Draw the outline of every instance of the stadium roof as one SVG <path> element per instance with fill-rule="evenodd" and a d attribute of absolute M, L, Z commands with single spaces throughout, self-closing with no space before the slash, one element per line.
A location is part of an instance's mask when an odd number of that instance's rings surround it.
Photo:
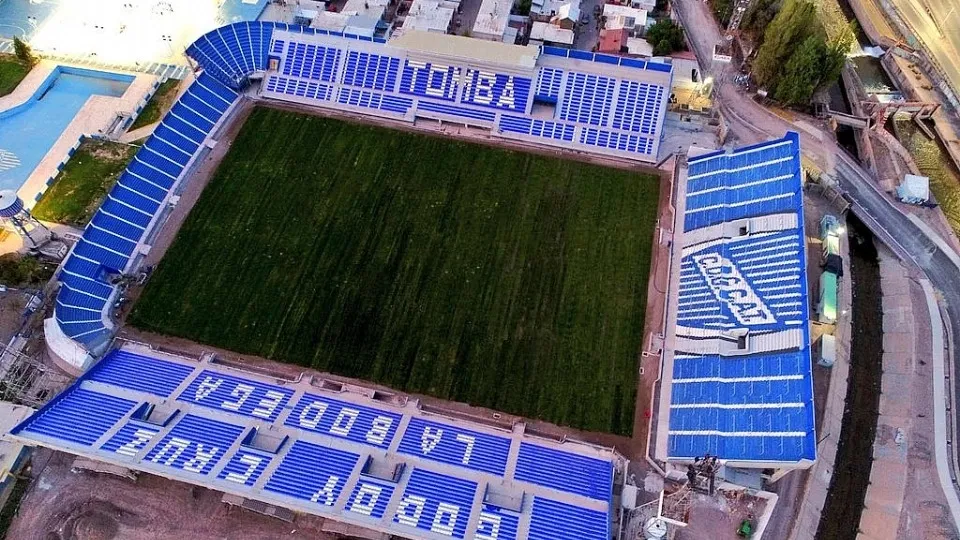
<path fill-rule="evenodd" d="M 221 365 L 165 355 L 134 346 L 113 351 L 98 364 L 12 431 L 13 439 L 39 445 L 408 538 L 425 539 L 455 538 L 556 540 L 572 533 L 580 540 L 609 540 L 616 456 L 609 450 L 572 442 L 561 443 L 525 435 L 522 423 L 503 429 L 424 412 L 417 403 L 392 395 L 303 377 L 293 381 L 260 376 Z"/>
<path fill-rule="evenodd" d="M 424 54 L 440 54 L 444 56 L 486 62 L 506 66 L 512 66 L 527 69 L 535 67 L 540 48 L 507 44 L 500 42 L 481 40 L 460 36 L 421 31 L 405 31 L 400 36 L 390 40 L 390 45 L 397 48 Z"/>
<path fill-rule="evenodd" d="M 799 138 L 790 132 L 784 138 L 731 151 L 709 153 L 689 158 L 686 179 L 680 178 L 682 205 L 677 209 L 683 220 L 679 270 L 672 286 L 679 298 L 671 299 L 672 361 L 665 358 L 665 370 L 673 371 L 671 381 L 664 390 L 661 410 L 669 405 L 668 459 L 688 459 L 708 454 L 739 462 L 765 464 L 811 462 L 815 457 L 814 411 L 809 341 L 807 283 Z"/>

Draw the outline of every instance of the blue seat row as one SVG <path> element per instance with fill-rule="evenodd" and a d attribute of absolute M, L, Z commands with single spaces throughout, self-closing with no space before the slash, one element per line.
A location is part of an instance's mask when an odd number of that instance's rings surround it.
<path fill-rule="evenodd" d="M 267 491 L 324 506 L 333 506 L 339 498 L 347 480 L 351 474 L 359 459 L 358 454 L 302 441 L 296 441 L 264 486 Z"/>
<path fill-rule="evenodd" d="M 532 84 L 531 79 L 526 77 L 498 73 L 472 68 L 468 68 L 465 73 L 464 82 L 464 90 L 461 102 L 485 107 L 522 113 L 525 112 Z"/>
<path fill-rule="evenodd" d="M 402 415 L 394 412 L 355 404 L 312 393 L 305 393 L 296 404 L 285 420 L 285 425 L 311 432 L 323 434 L 381 448 L 388 448 L 401 422 Z"/>
<path fill-rule="evenodd" d="M 296 42 L 291 42 L 288 48 L 281 67 L 281 71 L 284 75 L 328 82 L 334 82 L 338 73 L 342 51 L 340 49 Z"/>
<path fill-rule="evenodd" d="M 559 104 L 559 118 L 563 120 L 600 126 L 606 125 L 610 112 L 616 80 L 610 77 L 576 72 L 567 72 L 564 92 Z"/>
<path fill-rule="evenodd" d="M 560 68 L 541 68 L 537 82 L 535 97 L 540 100 L 553 103 L 556 103 L 559 98 L 560 90 L 564 72 Z"/>
<path fill-rule="evenodd" d="M 414 455 L 435 461 L 503 476 L 512 441 L 508 438 L 479 432 L 444 423 L 429 421 L 419 417 L 411 418 L 398 448 L 399 453 Z"/>
<path fill-rule="evenodd" d="M 33 417 L 21 430 L 55 438 L 86 446 L 90 446 L 109 430 L 117 422 L 133 408 L 136 402 L 74 386 L 56 397 L 55 407 L 46 407 L 40 414 Z"/>
<path fill-rule="evenodd" d="M 646 154 L 652 153 L 653 147 L 653 139 L 629 133 L 610 131 L 602 129 L 592 128 L 585 128 L 581 130 L 580 140 L 581 144 L 606 148 L 613 149 L 623 152 Z"/>
<path fill-rule="evenodd" d="M 361 476 L 351 493 L 344 508 L 348 511 L 362 516 L 380 520 L 383 516 L 397 486 L 383 481 Z"/>
<path fill-rule="evenodd" d="M 346 85 L 360 87 L 372 90 L 392 92 L 396 89 L 396 85 L 400 62 L 399 58 L 356 51 L 349 51 L 347 57 L 342 83 Z"/>
<path fill-rule="evenodd" d="M 254 485 L 275 456 L 268 452 L 243 448 L 232 455 L 217 477 L 222 480 L 250 487 Z"/>
<path fill-rule="evenodd" d="M 144 392 L 163 397 L 168 397 L 186 378 L 193 371 L 194 366 L 181 364 L 131 352 L 126 350 L 115 349 L 102 359 L 89 372 L 88 379 L 120 387 Z"/>
<path fill-rule="evenodd" d="M 470 480 L 456 478 L 418 468 L 415 468 L 411 474 L 394 516 L 393 521 L 399 524 L 449 537 L 464 539 L 477 489 L 477 483 Z"/>
<path fill-rule="evenodd" d="M 401 93 L 455 102 L 460 85 L 459 81 L 461 68 L 457 66 L 425 62 L 419 62 L 407 59 L 404 63 L 401 73 L 400 88 Z"/>
<path fill-rule="evenodd" d="M 110 276 L 124 272 L 153 219 L 161 210 L 173 186 L 208 134 L 237 97 L 237 93 L 218 82 L 211 74 L 202 73 L 165 116 L 153 134 L 136 154 L 88 225 L 58 275 L 61 285 L 55 309 L 55 318 L 66 335 L 87 345 L 102 342 L 109 334 L 107 313 L 114 289 Z"/>
<path fill-rule="evenodd" d="M 267 78 L 266 87 L 267 91 L 279 93 L 314 100 L 323 101 L 327 101 L 331 99 L 333 95 L 333 90 L 331 86 L 327 84 L 272 75 Z"/>
<path fill-rule="evenodd" d="M 291 389 L 246 378 L 233 376 L 220 372 L 205 369 L 177 396 L 177 400 L 194 403 L 207 407 L 241 415 L 271 421 L 275 420 L 294 393 Z"/>
<path fill-rule="evenodd" d="M 247 76 L 251 73 L 265 69 L 273 30 L 277 24 L 269 22 L 240 22 L 213 30 L 202 36 L 187 48 L 187 54 L 201 63 L 207 72 L 229 88 L 240 89 Z"/>
<path fill-rule="evenodd" d="M 518 540 L 518 534 L 520 514 L 516 512 L 499 507 L 495 505 L 484 503 L 481 508 L 478 520 L 477 530 L 474 538 L 481 539 L 510 540 Z"/>
<path fill-rule="evenodd" d="M 433 112 L 451 117 L 489 122 L 493 122 L 496 117 L 496 113 L 449 105 L 423 100 L 419 100 L 417 107 L 418 111 Z"/>
<path fill-rule="evenodd" d="M 567 142 L 573 142 L 575 130 L 575 125 L 546 120 L 534 119 L 524 116 L 517 116 L 504 114 L 500 116 L 499 127 L 501 131 L 517 133 Z"/>
<path fill-rule="evenodd" d="M 245 429 L 240 426 L 191 414 L 182 417 L 173 427 L 145 456 L 145 461 L 201 475 L 207 475 L 233 445 Z"/>
<path fill-rule="evenodd" d="M 665 92 L 662 86 L 632 81 L 621 81 L 618 93 L 617 105 L 614 110 L 611 127 L 618 129 L 637 132 L 648 135 L 654 135 L 659 126 L 658 121 L 663 98 Z"/>
<path fill-rule="evenodd" d="M 364 107 L 401 115 L 405 115 L 413 105 L 413 100 L 406 98 L 382 94 L 375 92 L 345 88 L 341 88 L 339 93 L 338 102 L 342 104 L 360 107 Z"/>
<path fill-rule="evenodd" d="M 803 433 L 785 435 L 767 434 L 752 434 L 748 436 L 728 436 L 716 432 L 694 433 L 671 433 L 668 439 L 668 456 L 680 459 L 691 459 L 703 456 L 708 453 L 713 456 L 719 456 L 725 459 L 734 460 L 775 462 L 798 461 L 802 459 L 813 460 L 816 455 L 816 438 L 813 429 Z"/>
<path fill-rule="evenodd" d="M 608 501 L 612 495 L 613 473 L 613 465 L 611 461 L 581 455 L 524 442 L 520 446 L 514 478 L 519 480 L 600 500 Z"/>
<path fill-rule="evenodd" d="M 610 536 L 610 527 L 611 517 L 606 513 L 540 497 L 534 497 L 528 540 L 555 540 L 560 539 L 593 540 L 608 540 Z"/>

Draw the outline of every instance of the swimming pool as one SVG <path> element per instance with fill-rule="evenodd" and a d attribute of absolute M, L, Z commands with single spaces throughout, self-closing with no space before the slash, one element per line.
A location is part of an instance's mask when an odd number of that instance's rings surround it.
<path fill-rule="evenodd" d="M 58 66 L 50 74 L 28 101 L 7 111 L 0 112 L 0 190 L 17 190 L 27 179 L 91 95 L 122 96 L 133 80 L 133 76 Z"/>

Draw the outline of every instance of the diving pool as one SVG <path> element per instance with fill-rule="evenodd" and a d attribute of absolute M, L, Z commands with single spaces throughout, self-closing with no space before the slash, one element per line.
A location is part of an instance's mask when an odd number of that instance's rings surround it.
<path fill-rule="evenodd" d="M 132 76 L 61 66 L 57 66 L 28 101 L 9 110 L 0 112 L 0 190 L 17 190 L 23 184 L 87 101 L 93 95 L 120 97 L 134 80 Z"/>

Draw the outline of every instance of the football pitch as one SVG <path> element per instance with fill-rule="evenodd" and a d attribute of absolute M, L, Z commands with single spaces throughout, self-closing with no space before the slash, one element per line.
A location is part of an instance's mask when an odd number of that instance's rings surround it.
<path fill-rule="evenodd" d="M 584 429 L 628 435 L 632 432 L 638 357 L 642 339 L 651 248 L 659 196 L 658 178 L 621 170 L 263 108 L 255 108 L 134 307 L 128 322 L 142 329 L 378 383 L 401 390 L 455 400 Z"/>

